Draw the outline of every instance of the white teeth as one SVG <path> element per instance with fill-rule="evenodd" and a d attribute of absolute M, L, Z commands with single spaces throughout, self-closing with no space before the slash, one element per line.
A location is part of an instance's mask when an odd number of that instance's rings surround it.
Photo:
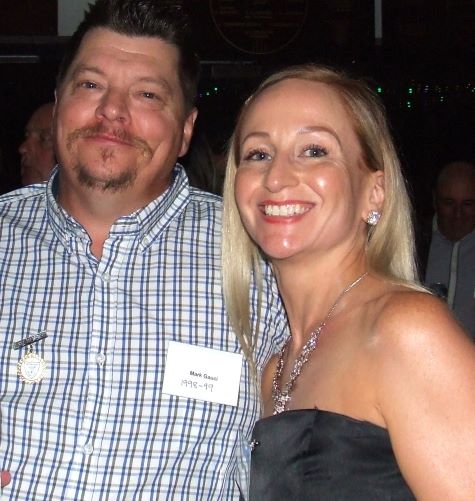
<path fill-rule="evenodd" d="M 302 205 L 297 204 L 293 205 L 288 204 L 286 205 L 266 205 L 264 208 L 266 215 L 273 216 L 280 216 L 285 217 L 302 214 L 307 212 L 308 208 Z"/>

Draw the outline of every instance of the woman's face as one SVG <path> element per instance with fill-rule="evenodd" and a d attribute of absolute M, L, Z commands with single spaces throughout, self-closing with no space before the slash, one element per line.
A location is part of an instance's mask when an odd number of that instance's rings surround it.
<path fill-rule="evenodd" d="M 361 250 L 365 243 L 366 231 L 365 219 L 369 211 L 375 208 L 369 201 L 376 176 L 363 165 L 361 149 L 350 118 L 338 94 L 329 85 L 300 79 L 287 79 L 268 88 L 253 101 L 246 113 L 238 142 L 239 149 L 238 168 L 235 181 L 235 196 L 242 220 L 251 238 L 273 260 L 310 256 L 330 251 L 347 253 L 353 249 Z"/>

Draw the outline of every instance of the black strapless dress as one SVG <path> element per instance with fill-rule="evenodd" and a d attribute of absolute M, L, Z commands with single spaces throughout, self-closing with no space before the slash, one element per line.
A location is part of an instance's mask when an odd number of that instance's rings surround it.
<path fill-rule="evenodd" d="M 344 501 L 395 501 L 415 499 L 401 474 L 394 455 L 387 430 L 366 421 L 361 421 L 336 413 L 309 409 L 289 411 L 262 419 L 256 423 L 253 433 L 253 440 L 257 442 L 252 453 L 250 487 L 250 501 L 304 501 L 311 500 Z"/>

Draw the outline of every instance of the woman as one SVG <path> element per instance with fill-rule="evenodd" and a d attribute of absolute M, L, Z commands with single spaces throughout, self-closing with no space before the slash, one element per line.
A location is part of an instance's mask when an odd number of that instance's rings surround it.
<path fill-rule="evenodd" d="M 395 151 L 382 109 L 373 93 L 362 83 L 332 70 L 313 65 L 287 69 L 268 78 L 243 107 L 232 139 L 225 183 L 224 262 L 225 288 L 230 317 L 248 357 L 252 357 L 255 336 L 247 320 L 248 282 L 252 271 L 258 276 L 260 253 L 271 262 L 288 315 L 291 335 L 283 350 L 270 360 L 262 375 L 264 417 L 255 427 L 252 444 L 251 499 L 262 501 L 322 499 L 336 500 L 399 499 L 475 499 L 475 347 L 450 314 L 445 305 L 416 284 L 409 202 Z"/>

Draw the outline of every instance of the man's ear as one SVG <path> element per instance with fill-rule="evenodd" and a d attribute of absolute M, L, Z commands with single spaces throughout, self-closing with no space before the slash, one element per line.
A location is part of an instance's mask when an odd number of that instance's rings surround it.
<path fill-rule="evenodd" d="M 198 114 L 198 110 L 194 107 L 189 113 L 185 120 L 184 124 L 182 142 L 180 150 L 178 156 L 180 157 L 184 156 L 187 152 L 190 144 L 193 133 L 194 125 Z"/>
<path fill-rule="evenodd" d="M 435 190 L 433 190 L 432 193 L 432 207 L 435 213 L 437 210 L 437 195 Z"/>

